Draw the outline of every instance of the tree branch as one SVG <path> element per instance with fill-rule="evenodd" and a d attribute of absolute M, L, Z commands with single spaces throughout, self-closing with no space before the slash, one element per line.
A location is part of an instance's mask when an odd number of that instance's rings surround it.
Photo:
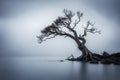
<path fill-rule="evenodd" d="M 66 18 L 67 17 L 69 20 L 70 22 L 72 18 L 73 17 L 75 16 L 75 13 L 74 13 L 70 10 L 64 9 L 63 12 Z"/>
<path fill-rule="evenodd" d="M 58 35 L 53 35 L 55 36 L 48 37 L 44 36 L 43 40 L 42 38 L 41 40 L 39 36 L 36 37 L 39 38 L 39 41 L 38 41 L 41 45 L 42 42 L 52 38 L 54 38 Z M 45 39 L 45 37 L 46 37 L 46 38 Z"/>
<path fill-rule="evenodd" d="M 78 25 L 81 20 L 81 18 L 83 15 L 83 13 L 77 12 L 77 14 L 78 20 L 75 20 L 74 24 L 73 29 L 77 26 L 77 23 Z"/>
<path fill-rule="evenodd" d="M 78 36 L 77 32 L 74 28 L 80 23 L 81 19 L 81 18 L 83 15 L 83 13 L 77 12 L 76 15 L 77 13 L 77 18 L 73 24 L 73 19 L 72 19 L 75 15 L 75 13 L 74 13 L 70 10 L 63 9 L 65 10 L 63 11 L 64 15 L 63 17 L 59 17 L 50 25 L 44 28 L 41 32 L 42 34 L 36 37 L 39 39 L 39 43 L 43 43 L 42 42 L 52 38 L 55 38 L 57 36 L 63 36 L 71 38 L 76 41 L 76 44 L 77 42 L 78 46 L 85 45 L 86 41 L 84 37 L 87 36 L 87 32 L 94 33 L 92 34 L 96 33 L 100 33 L 101 32 L 97 30 L 97 28 L 92 27 L 95 25 L 93 24 L 89 21 L 88 21 L 86 26 L 84 28 L 84 32 L 82 36 L 80 36 L 82 35 Z M 63 28 L 67 29 L 69 32 L 63 30 Z M 88 26 L 92 26 L 91 28 Z M 71 32 L 73 33 L 70 33 Z"/>
<path fill-rule="evenodd" d="M 82 41 L 82 43 L 81 41 L 82 45 L 85 45 L 86 41 L 86 39 L 84 37 L 80 36 L 77 38 Z"/>
<path fill-rule="evenodd" d="M 94 27 L 94 23 L 93 25 L 90 21 L 88 21 L 86 27 L 82 27 L 84 28 L 84 34 L 81 36 L 83 37 L 87 36 L 87 32 L 94 33 L 92 34 L 96 33 L 99 33 L 100 35 L 101 31 L 99 30 L 98 32 L 97 28 Z M 92 26 L 91 27 L 91 28 L 88 27 Z"/>

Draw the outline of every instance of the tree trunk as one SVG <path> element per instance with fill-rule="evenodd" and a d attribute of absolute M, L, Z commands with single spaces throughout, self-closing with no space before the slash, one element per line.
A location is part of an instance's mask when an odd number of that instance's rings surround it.
<path fill-rule="evenodd" d="M 92 61 L 93 60 L 93 56 L 91 51 L 89 50 L 88 49 L 85 45 L 84 46 L 80 46 L 78 47 L 79 49 L 82 53 L 82 54 L 79 58 L 80 60 L 85 61 Z"/>

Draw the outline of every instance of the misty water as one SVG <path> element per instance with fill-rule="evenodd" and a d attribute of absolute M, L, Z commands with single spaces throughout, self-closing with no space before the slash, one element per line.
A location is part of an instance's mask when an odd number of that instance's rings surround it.
<path fill-rule="evenodd" d="M 0 80 L 119 80 L 120 78 L 120 66 L 118 65 L 109 64 L 111 65 L 96 64 L 93 64 L 81 62 L 74 62 L 68 61 L 60 62 L 61 59 L 65 59 L 63 58 L 57 58 L 53 57 L 51 58 L 33 57 L 12 57 L 6 58 L 4 57 L 0 58 Z"/>

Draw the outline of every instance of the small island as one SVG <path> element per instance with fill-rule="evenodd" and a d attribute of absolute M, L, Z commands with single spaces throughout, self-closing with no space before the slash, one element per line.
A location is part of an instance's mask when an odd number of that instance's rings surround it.
<path fill-rule="evenodd" d="M 114 53 L 110 54 L 104 51 L 102 55 L 94 53 L 95 54 L 91 54 L 93 55 L 93 59 L 91 62 L 90 57 L 87 57 L 87 59 L 82 58 L 81 56 L 76 58 L 75 58 L 71 56 L 70 56 L 65 60 L 74 61 L 79 61 L 90 62 L 92 64 L 99 64 L 97 63 L 106 64 L 111 64 L 120 65 L 120 53 Z"/>

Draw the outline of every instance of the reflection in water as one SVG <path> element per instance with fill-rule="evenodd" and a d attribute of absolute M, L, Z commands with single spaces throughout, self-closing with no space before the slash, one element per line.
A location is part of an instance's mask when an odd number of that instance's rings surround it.
<path fill-rule="evenodd" d="M 120 79 L 120 75 L 119 77 L 120 71 L 120 66 L 118 65 L 110 65 L 96 64 L 92 64 L 81 62 L 74 62 L 68 61 L 60 62 L 58 58 L 55 59 L 51 58 L 52 59 L 44 58 L 24 58 L 20 57 L 22 58 L 1 58 L 0 61 L 0 80 L 116 80 Z"/>

